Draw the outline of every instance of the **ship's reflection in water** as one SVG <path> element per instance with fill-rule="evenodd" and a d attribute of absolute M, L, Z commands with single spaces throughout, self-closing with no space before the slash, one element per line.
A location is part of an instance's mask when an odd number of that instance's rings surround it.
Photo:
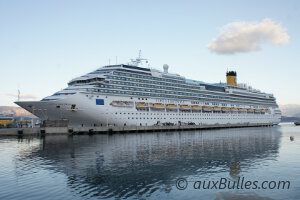
<path fill-rule="evenodd" d="M 175 186 L 176 179 L 183 177 L 190 181 L 197 180 L 217 180 L 222 177 L 236 179 L 240 176 L 244 176 L 249 179 L 264 174 L 258 169 L 265 168 L 277 161 L 281 136 L 280 127 L 267 127 L 265 128 L 248 128 L 182 132 L 160 133 L 120 134 L 112 135 L 50 136 L 40 140 L 39 144 L 31 147 L 31 153 L 21 152 L 15 161 L 17 166 L 17 174 L 30 170 L 49 170 L 63 174 L 67 177 L 67 187 L 74 194 L 73 198 L 106 198 L 163 199 L 206 199 L 269 199 L 257 191 L 232 191 L 216 190 L 196 191 L 191 185 L 185 190 L 178 190 Z M 264 180 L 261 176 L 257 180 Z M 40 161 L 37 166 L 36 160 Z"/>

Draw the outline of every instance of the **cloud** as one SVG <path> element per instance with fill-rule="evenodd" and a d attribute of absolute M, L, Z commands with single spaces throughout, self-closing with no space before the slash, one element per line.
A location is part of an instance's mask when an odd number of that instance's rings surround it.
<path fill-rule="evenodd" d="M 209 50 L 218 54 L 231 54 L 255 51 L 261 50 L 261 44 L 266 41 L 267 41 L 274 45 L 279 45 L 284 44 L 289 42 L 289 36 L 285 28 L 276 22 L 270 19 L 265 19 L 260 22 L 253 23 L 245 22 L 236 22 L 230 23 L 222 27 L 220 35 L 212 40 L 207 46 Z"/>
<path fill-rule="evenodd" d="M 32 94 L 20 94 L 20 100 L 35 99 L 39 98 L 38 97 Z M 6 94 L 9 96 L 11 96 L 17 98 L 18 98 L 18 95 L 10 93 Z"/>

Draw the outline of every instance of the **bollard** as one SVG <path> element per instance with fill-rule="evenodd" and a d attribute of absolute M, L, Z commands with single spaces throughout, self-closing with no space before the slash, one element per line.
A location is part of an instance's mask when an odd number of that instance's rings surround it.
<path fill-rule="evenodd" d="M 23 135 L 23 129 L 19 129 L 21 130 L 18 130 L 18 135 Z"/>
<path fill-rule="evenodd" d="M 88 135 L 93 135 L 94 134 L 94 130 L 93 129 L 89 129 L 88 133 L 90 134 Z"/>
<path fill-rule="evenodd" d="M 46 132 L 45 129 L 41 129 L 40 132 L 41 136 L 44 137 Z"/>

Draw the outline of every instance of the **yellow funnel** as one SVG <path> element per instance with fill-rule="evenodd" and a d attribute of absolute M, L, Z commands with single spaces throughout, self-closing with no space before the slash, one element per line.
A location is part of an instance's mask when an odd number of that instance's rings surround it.
<path fill-rule="evenodd" d="M 236 73 L 235 71 L 229 71 L 226 73 L 227 83 L 227 84 L 233 86 L 237 86 Z"/>

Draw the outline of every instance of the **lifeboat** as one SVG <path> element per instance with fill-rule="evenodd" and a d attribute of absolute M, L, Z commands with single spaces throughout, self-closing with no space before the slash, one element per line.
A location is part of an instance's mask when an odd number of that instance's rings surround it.
<path fill-rule="evenodd" d="M 261 112 L 264 113 L 267 111 L 265 109 L 261 109 Z"/>
<path fill-rule="evenodd" d="M 248 111 L 246 112 L 253 112 L 255 110 L 250 108 L 246 110 Z"/>
<path fill-rule="evenodd" d="M 164 109 L 165 108 L 165 104 L 161 103 L 153 103 L 152 106 L 153 108 Z"/>
<path fill-rule="evenodd" d="M 210 111 L 208 112 L 212 111 L 213 107 L 209 106 L 203 106 L 203 111 Z"/>
<path fill-rule="evenodd" d="M 133 107 L 134 105 L 134 103 L 130 101 L 113 101 L 109 104 L 112 106 L 117 107 Z"/>
<path fill-rule="evenodd" d="M 243 112 L 247 110 L 244 108 L 238 108 L 238 111 Z"/>
<path fill-rule="evenodd" d="M 191 106 L 184 104 L 182 105 L 180 105 L 180 109 L 190 109 L 191 107 Z"/>
<path fill-rule="evenodd" d="M 175 104 L 166 104 L 167 109 L 177 109 L 177 105 Z"/>
<path fill-rule="evenodd" d="M 197 105 L 193 105 L 191 106 L 193 110 L 201 110 L 203 108 L 201 106 Z"/>
<path fill-rule="evenodd" d="M 221 110 L 225 112 L 231 111 L 230 110 L 230 108 L 226 107 L 222 107 Z"/>
<path fill-rule="evenodd" d="M 212 110 L 217 111 L 221 111 L 221 107 L 218 107 L 216 106 L 212 108 L 214 109 Z"/>
<path fill-rule="evenodd" d="M 236 112 L 234 111 L 238 111 L 238 109 L 233 107 L 231 108 L 230 109 L 230 110 Z"/>
<path fill-rule="evenodd" d="M 260 113 L 261 111 L 261 109 L 254 109 L 255 114 L 256 113 Z"/>
<path fill-rule="evenodd" d="M 149 106 L 144 102 L 137 102 L 136 105 L 137 108 L 145 108 Z"/>

